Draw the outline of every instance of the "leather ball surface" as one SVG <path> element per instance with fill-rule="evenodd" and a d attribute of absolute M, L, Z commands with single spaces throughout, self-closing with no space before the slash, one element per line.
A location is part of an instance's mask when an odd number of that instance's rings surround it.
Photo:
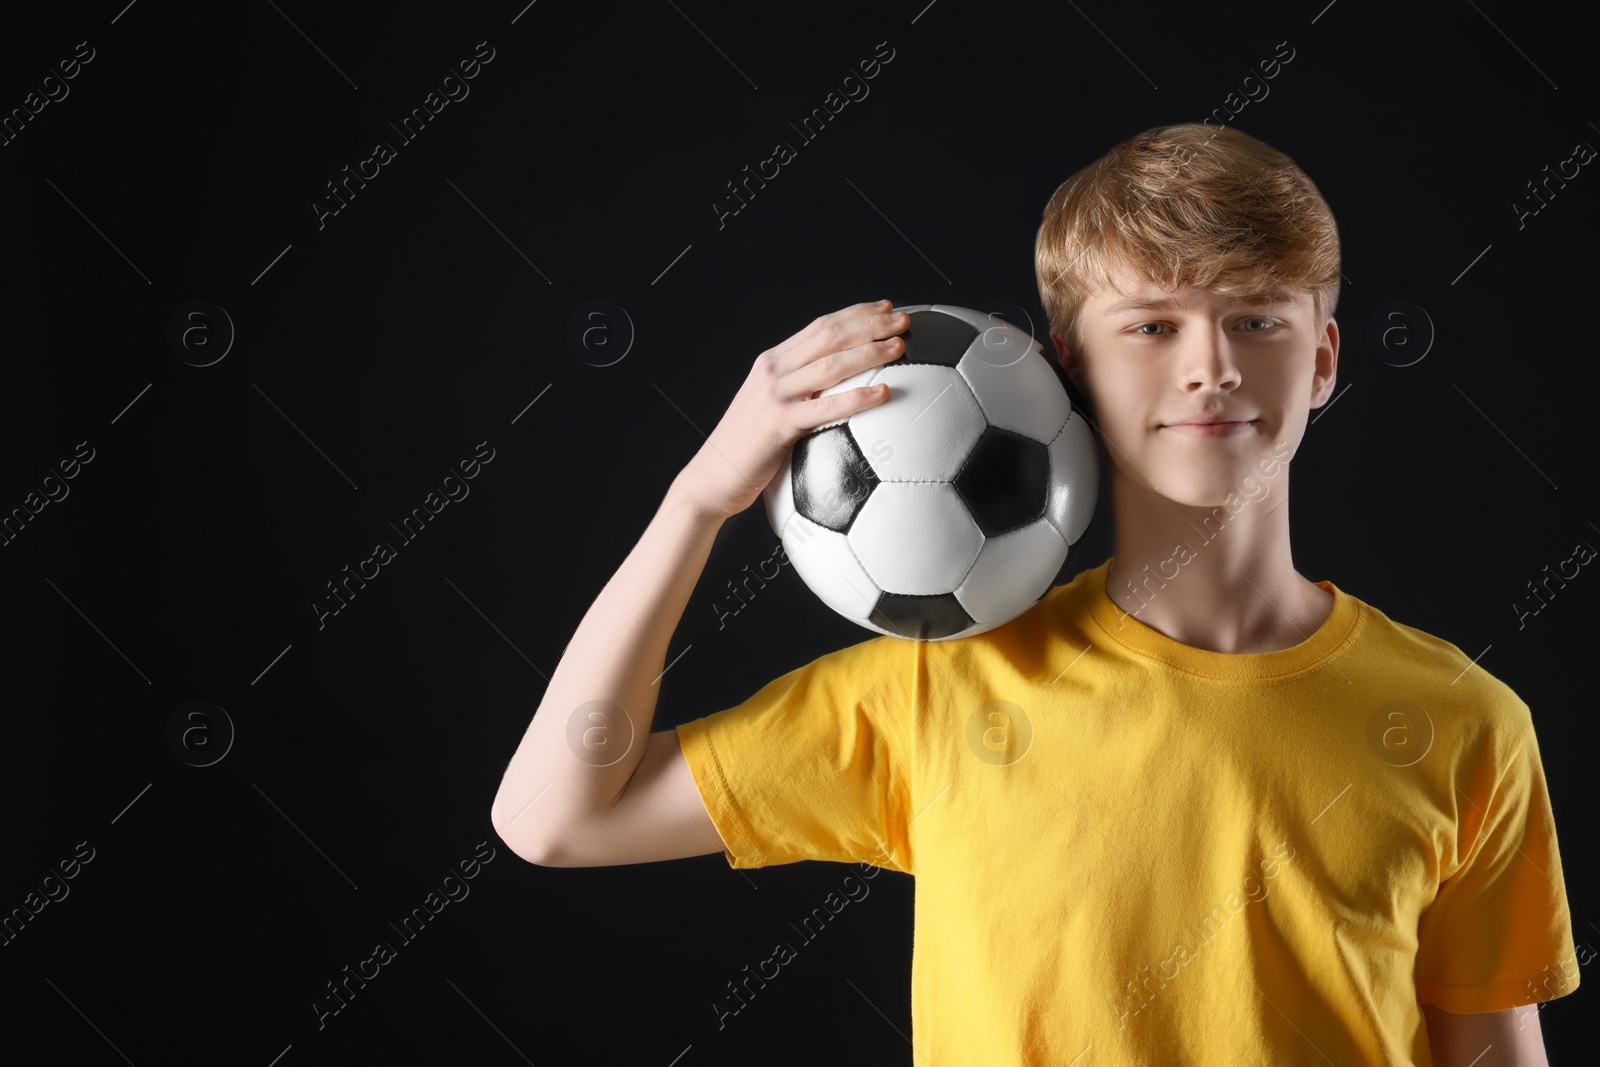
<path fill-rule="evenodd" d="M 902 356 L 839 382 L 821 396 L 882 382 L 891 390 L 887 399 L 847 418 L 815 427 L 799 440 L 763 495 L 768 520 L 801 579 L 830 609 L 876 633 L 920 640 L 947 640 L 976 635 L 1018 617 L 1066 577 L 1094 511 L 1099 484 L 1095 437 L 1086 419 L 1074 407 L 1039 342 L 1017 326 L 973 309 L 948 305 L 911 305 Z"/>

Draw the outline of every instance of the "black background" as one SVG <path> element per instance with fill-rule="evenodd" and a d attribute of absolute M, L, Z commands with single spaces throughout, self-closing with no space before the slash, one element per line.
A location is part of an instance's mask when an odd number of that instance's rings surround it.
<path fill-rule="evenodd" d="M 1592 897 L 1594 615 L 1600 580 L 1586 569 L 1520 630 L 1511 603 L 1580 541 L 1600 545 L 1593 467 L 1597 352 L 1592 244 L 1600 178 L 1587 167 L 1519 229 L 1513 200 L 1582 141 L 1600 147 L 1591 37 L 1556 7 L 1478 0 L 1402 16 L 1392 4 L 1185 5 L 719 4 L 210 5 L 113 0 L 108 5 L 12 5 L 0 26 L 0 109 L 10 112 L 83 40 L 95 58 L 0 151 L 6 286 L 0 509 L 9 514 L 85 440 L 95 456 L 0 552 L 7 624 L 0 910 L 10 911 L 85 840 L 96 856 L 0 953 L 6 1062 L 703 1064 L 848 1058 L 908 1064 L 912 880 L 890 872 L 720 1032 L 709 1004 L 848 873 L 818 862 L 734 873 L 719 855 L 618 869 L 546 869 L 523 863 L 495 838 L 488 811 L 501 775 L 574 628 L 728 403 L 756 355 L 827 311 L 875 298 L 1015 309 L 1043 331 L 1031 255 L 1042 206 L 1059 182 L 1133 132 L 1208 115 L 1286 40 L 1295 56 L 1233 123 L 1290 154 L 1316 181 L 1339 219 L 1344 253 L 1338 398 L 1318 415 L 1296 460 L 1295 565 L 1476 656 L 1532 707 L 1558 825 L 1579 955 L 1600 940 Z M 738 703 L 770 678 L 870 634 L 832 614 L 789 571 L 718 628 L 725 586 L 778 543 L 758 505 L 725 525 L 670 649 L 656 729 Z M 360 958 L 482 841 L 497 850 L 470 888 L 319 1031 L 310 998 Z M 485 440 L 495 458 L 396 560 L 321 628 L 311 604 Z M 896 53 L 877 79 L 721 229 L 711 204 L 882 43 Z M 186 766 L 166 739 L 173 710 L 195 698 L 223 706 L 238 735 L 220 763 Z M 167 343 L 169 317 L 190 299 L 220 304 L 238 331 L 226 358 L 195 368 Z M 1423 307 L 1436 335 L 1420 363 L 1393 367 L 1367 340 L 1375 314 L 1396 299 Z M 567 342 L 572 315 L 593 299 L 620 305 L 638 333 L 611 366 Z M 412 144 L 389 130 L 483 40 L 495 56 Z M 398 144 L 396 159 L 320 228 L 311 203 L 380 138 Z M 1541 1013 L 1553 1063 L 1593 1054 L 1579 991 Z M 1111 553 L 1105 499 L 1082 566 Z"/>

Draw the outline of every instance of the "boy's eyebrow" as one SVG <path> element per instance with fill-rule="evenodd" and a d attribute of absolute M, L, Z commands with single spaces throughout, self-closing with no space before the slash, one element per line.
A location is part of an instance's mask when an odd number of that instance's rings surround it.
<path fill-rule="evenodd" d="M 1134 297 L 1119 302 L 1108 307 L 1104 310 L 1103 314 L 1110 315 L 1129 310 L 1149 310 L 1156 311 L 1173 310 L 1182 305 L 1173 297 L 1148 298 Z"/>
<path fill-rule="evenodd" d="M 1169 296 L 1155 298 L 1134 297 L 1109 305 L 1101 314 L 1107 316 L 1130 310 L 1157 311 L 1168 311 L 1177 309 L 1183 306 L 1176 298 Z M 1274 289 L 1256 293 L 1242 294 L 1237 297 L 1238 302 L 1261 306 L 1272 306 L 1294 302 L 1293 294 L 1283 289 Z"/>

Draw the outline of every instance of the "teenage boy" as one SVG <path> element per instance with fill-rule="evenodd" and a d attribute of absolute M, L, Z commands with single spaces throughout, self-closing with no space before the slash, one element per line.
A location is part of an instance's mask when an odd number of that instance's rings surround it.
<path fill-rule="evenodd" d="M 1008 624 L 950 643 L 875 637 L 790 670 L 735 707 L 650 734 L 666 649 L 722 522 L 753 504 L 802 433 L 885 400 L 880 387 L 821 393 L 847 377 L 898 358 L 907 319 L 883 300 L 827 314 L 759 357 L 719 425 L 674 482 L 641 540 L 582 620 L 505 775 L 491 811 L 497 833 L 524 859 L 553 867 L 638 863 L 721 851 L 734 868 L 826 859 L 915 875 L 912 1047 L 919 1064 L 1360 1064 L 1545 1065 L 1535 1003 L 1571 993 L 1578 971 L 1554 824 L 1530 708 L 1453 644 L 1397 622 L 1335 585 L 1295 571 L 1288 513 L 1290 471 L 1311 411 L 1334 395 L 1340 248 L 1333 216 L 1313 183 L 1287 156 L 1236 129 L 1187 124 L 1144 131 L 1071 177 L 1049 200 L 1035 246 L 1039 288 L 1059 362 L 1108 448 L 1115 552 Z"/>

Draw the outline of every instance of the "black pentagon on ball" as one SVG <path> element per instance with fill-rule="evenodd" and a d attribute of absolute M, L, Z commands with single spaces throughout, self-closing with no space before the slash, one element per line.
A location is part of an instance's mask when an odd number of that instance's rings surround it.
<path fill-rule="evenodd" d="M 962 632 L 974 624 L 974 619 L 967 613 L 953 593 L 933 595 L 914 595 L 883 593 L 869 616 L 870 621 L 891 633 L 896 633 L 905 638 L 919 640 L 941 640 Z"/>
<path fill-rule="evenodd" d="M 1048 498 L 1050 469 L 1048 450 L 1044 443 L 992 425 L 986 427 L 951 483 L 968 507 L 969 513 L 987 538 L 1029 525 L 1044 514 Z"/>
<path fill-rule="evenodd" d="M 807 434 L 795 443 L 791 456 L 791 482 L 795 509 L 804 517 L 820 526 L 839 533 L 846 533 L 879 480 L 845 423 Z"/>
<path fill-rule="evenodd" d="M 909 323 L 907 329 L 899 335 L 904 339 L 905 349 L 894 365 L 917 364 L 929 364 L 955 367 L 978 336 L 978 331 L 964 320 L 945 313 L 931 310 L 908 312 Z"/>

